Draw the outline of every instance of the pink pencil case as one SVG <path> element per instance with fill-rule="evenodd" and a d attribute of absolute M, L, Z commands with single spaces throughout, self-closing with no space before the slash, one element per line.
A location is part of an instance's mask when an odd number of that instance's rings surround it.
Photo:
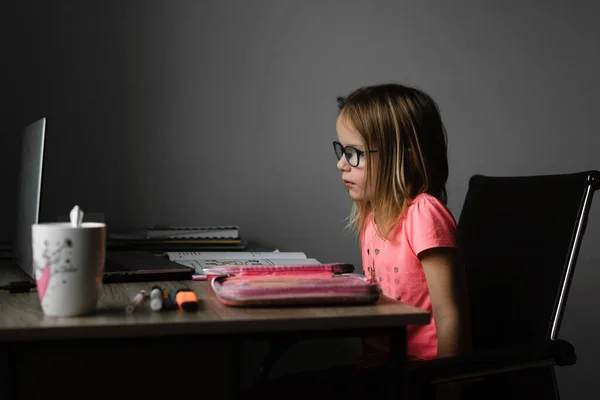
<path fill-rule="evenodd" d="M 301 265 L 272 265 L 250 266 L 226 265 L 211 269 L 205 270 L 214 292 L 221 302 L 229 306 L 271 306 L 294 305 L 369 304 L 376 302 L 380 295 L 379 287 L 376 282 L 361 275 L 353 273 L 354 268 L 351 264 L 333 263 L 331 264 Z"/>

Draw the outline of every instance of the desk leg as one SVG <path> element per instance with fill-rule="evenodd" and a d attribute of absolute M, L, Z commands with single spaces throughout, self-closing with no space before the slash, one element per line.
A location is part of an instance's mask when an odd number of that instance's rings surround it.
<path fill-rule="evenodd" d="M 388 398 L 396 400 L 401 399 L 406 399 L 407 392 L 407 379 L 406 375 L 407 357 L 407 338 L 406 327 L 403 327 L 390 334 L 390 363 L 388 367 L 389 378 L 388 381 Z"/>
<path fill-rule="evenodd" d="M 271 339 L 270 348 L 260 364 L 258 373 L 254 378 L 252 388 L 258 388 L 266 382 L 272 369 L 287 350 L 288 350 L 300 340 L 296 340 L 287 338 L 281 339 Z"/>
<path fill-rule="evenodd" d="M 243 378 L 242 380 L 243 373 L 242 352 L 242 348 L 243 344 L 241 339 L 234 339 L 232 346 L 232 359 L 233 369 L 232 367 L 233 375 L 232 379 L 233 389 L 233 399 L 243 399 Z"/>
<path fill-rule="evenodd" d="M 6 379 L 6 386 L 5 388 L 8 400 L 14 400 L 18 399 L 19 381 L 19 362 L 17 352 L 18 351 L 6 348 L 4 349 L 6 356 L 6 365 L 7 369 L 5 377 Z"/>

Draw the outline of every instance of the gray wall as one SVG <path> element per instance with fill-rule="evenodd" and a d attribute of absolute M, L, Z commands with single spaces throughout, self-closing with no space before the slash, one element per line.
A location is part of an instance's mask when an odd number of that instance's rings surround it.
<path fill-rule="evenodd" d="M 397 1 L 233 1 L 19 2 L 4 15 L 2 105 L 0 164 L 4 189 L 0 198 L 0 239 L 11 238 L 19 127 L 43 115 L 48 118 L 46 170 L 42 217 L 49 221 L 66 214 L 75 203 L 90 212 L 104 212 L 110 228 L 128 228 L 154 223 L 240 224 L 245 238 L 290 251 L 302 251 L 322 261 L 346 261 L 361 264 L 356 240 L 342 230 L 350 205 L 336 168 L 331 142 L 335 137 L 336 97 L 361 85 L 393 81 L 419 86 L 438 100 L 448 131 L 451 175 L 448 184 L 451 209 L 458 218 L 470 175 L 477 173 L 501 175 L 556 173 L 600 168 L 600 140 L 594 121 L 600 106 L 598 73 L 600 69 L 598 3 L 591 1 L 563 2 Z M 596 290 L 599 273 L 600 201 L 595 200 L 561 334 L 578 348 L 578 365 L 557 371 L 563 399 L 574 399 L 579 391 L 588 390 L 587 398 L 600 397 L 600 388 L 594 384 L 600 325 L 594 323 L 600 301 Z"/>

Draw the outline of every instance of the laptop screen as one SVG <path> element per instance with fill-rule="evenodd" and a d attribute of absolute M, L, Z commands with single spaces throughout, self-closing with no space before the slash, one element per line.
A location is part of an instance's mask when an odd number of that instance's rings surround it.
<path fill-rule="evenodd" d="M 32 258 L 31 225 L 39 222 L 42 181 L 42 175 L 44 152 L 46 119 L 42 118 L 25 127 L 21 143 L 21 155 L 18 179 L 16 235 L 13 248 L 14 257 L 17 263 L 30 277 L 34 278 L 34 271 Z"/>

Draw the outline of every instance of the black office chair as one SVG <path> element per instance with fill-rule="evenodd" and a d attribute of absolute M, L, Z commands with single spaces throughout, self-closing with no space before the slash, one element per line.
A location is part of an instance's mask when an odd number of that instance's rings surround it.
<path fill-rule="evenodd" d="M 464 382 L 462 399 L 507 398 L 511 400 L 537 398 L 558 398 L 554 367 L 572 365 L 577 361 L 574 349 L 570 343 L 557 338 L 580 246 L 585 230 L 589 211 L 594 192 L 600 187 L 600 171 L 587 171 L 578 173 L 555 175 L 515 177 L 489 177 L 480 175 L 472 176 L 458 224 L 458 232 L 464 254 L 468 281 L 473 345 L 473 355 L 468 357 L 452 357 L 409 364 L 409 381 L 413 387 L 420 387 L 424 396 L 441 383 Z M 264 383 L 270 370 L 281 355 L 293 342 L 282 341 L 274 346 L 263 362 L 257 384 Z"/>
<path fill-rule="evenodd" d="M 471 178 L 466 198 L 458 223 L 458 232 L 464 252 L 470 300 L 473 347 L 473 357 L 440 359 L 412 365 L 413 380 L 428 385 L 445 382 L 464 381 L 464 398 L 509 398 L 513 400 L 524 398 L 558 398 L 554 366 L 574 365 L 576 358 L 573 346 L 558 337 L 561 323 L 594 192 L 600 187 L 600 171 L 588 171 L 568 174 L 518 177 L 492 177 L 477 175 Z"/>

